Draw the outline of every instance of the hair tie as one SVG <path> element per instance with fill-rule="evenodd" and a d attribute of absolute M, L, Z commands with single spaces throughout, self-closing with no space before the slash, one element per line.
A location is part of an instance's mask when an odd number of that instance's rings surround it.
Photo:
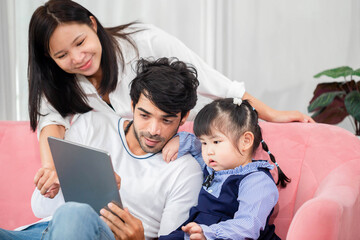
<path fill-rule="evenodd" d="M 267 152 L 270 156 L 271 152 L 270 151 Z"/>
<path fill-rule="evenodd" d="M 264 140 L 261 140 L 261 143 L 264 143 Z"/>
<path fill-rule="evenodd" d="M 275 164 L 278 168 L 279 166 L 277 162 L 276 161 Z"/>
<path fill-rule="evenodd" d="M 253 108 L 252 108 L 254 112 L 255 110 L 254 106 Z"/>
<path fill-rule="evenodd" d="M 233 98 L 233 103 L 239 106 L 242 104 L 242 99 L 240 98 Z"/>

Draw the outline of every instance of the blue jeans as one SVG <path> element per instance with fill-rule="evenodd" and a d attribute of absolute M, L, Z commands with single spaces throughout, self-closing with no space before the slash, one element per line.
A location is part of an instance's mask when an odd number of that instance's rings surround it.
<path fill-rule="evenodd" d="M 12 231 L 8 230 L 0 229 L 0 239 L 3 240 L 40 240 L 44 240 L 49 238 L 45 238 L 45 233 L 46 233 L 49 222 L 42 222 L 33 225 L 21 231 Z"/>
<path fill-rule="evenodd" d="M 0 239 L 23 240 L 44 240 L 53 239 L 82 240 L 80 239 L 89 240 L 116 240 L 112 232 L 105 222 L 101 220 L 99 216 L 89 205 L 80 203 L 68 202 L 61 206 L 55 213 L 52 220 L 49 222 L 36 224 L 22 231 L 9 231 L 0 229 Z"/>

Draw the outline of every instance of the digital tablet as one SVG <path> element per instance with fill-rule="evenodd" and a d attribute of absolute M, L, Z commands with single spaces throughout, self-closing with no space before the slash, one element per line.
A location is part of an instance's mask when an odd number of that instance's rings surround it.
<path fill-rule="evenodd" d="M 110 154 L 104 151 L 79 144 L 64 140 L 52 137 L 48 137 L 48 140 L 52 155 L 58 177 L 65 201 L 66 202 L 71 201 L 89 204 L 98 214 L 101 209 L 107 206 L 108 203 L 113 201 L 122 208 L 122 204 L 113 169 Z"/>

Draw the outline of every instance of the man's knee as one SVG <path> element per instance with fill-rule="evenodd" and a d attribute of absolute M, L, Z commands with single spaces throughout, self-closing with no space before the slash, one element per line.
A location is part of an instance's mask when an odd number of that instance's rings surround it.
<path fill-rule="evenodd" d="M 60 207 L 58 209 L 55 213 L 49 227 L 49 239 L 96 239 L 99 235 L 99 221 L 101 221 L 98 214 L 93 210 L 93 208 L 86 204 L 72 202 L 68 202 Z"/>
<path fill-rule="evenodd" d="M 53 222 L 57 222 L 58 220 L 65 221 L 69 220 L 70 222 L 74 223 L 78 221 L 81 223 L 83 220 L 88 218 L 91 216 L 98 216 L 95 212 L 92 207 L 87 204 L 80 203 L 74 202 L 67 202 L 67 203 L 58 208 L 53 217 Z"/>

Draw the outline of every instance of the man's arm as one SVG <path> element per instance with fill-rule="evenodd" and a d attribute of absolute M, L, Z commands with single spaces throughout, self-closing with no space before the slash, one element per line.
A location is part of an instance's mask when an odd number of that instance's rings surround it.
<path fill-rule="evenodd" d="M 170 163 L 171 164 L 177 163 L 178 172 L 174 173 L 172 176 L 173 178 L 168 180 L 168 182 L 173 181 L 169 186 L 169 193 L 166 200 L 164 209 L 161 218 L 159 231 L 158 236 L 162 235 L 166 235 L 179 227 L 183 223 L 187 220 L 189 213 L 190 208 L 196 205 L 199 193 L 202 185 L 203 179 L 203 173 L 199 165 L 190 155 L 185 155 L 181 159 L 175 160 L 178 162 Z"/>
<path fill-rule="evenodd" d="M 64 204 L 65 203 L 61 188 L 57 195 L 53 198 L 48 198 L 41 194 L 39 190 L 35 187 L 31 200 L 31 207 L 33 212 L 36 217 L 41 218 L 45 218 L 53 215 L 57 208 Z"/>

